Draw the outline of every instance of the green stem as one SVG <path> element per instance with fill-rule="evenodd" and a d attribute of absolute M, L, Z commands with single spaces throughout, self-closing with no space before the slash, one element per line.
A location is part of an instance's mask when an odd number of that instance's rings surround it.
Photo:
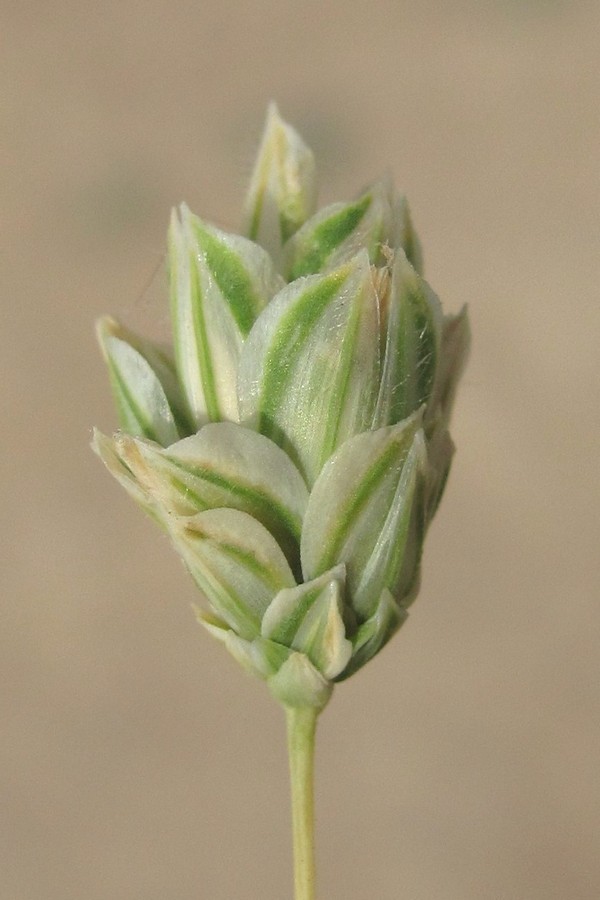
<path fill-rule="evenodd" d="M 291 788 L 294 861 L 295 900 L 315 900 L 314 821 L 314 753 L 316 724 L 319 710 L 309 707 L 304 708 L 286 707 L 289 761 Z"/>

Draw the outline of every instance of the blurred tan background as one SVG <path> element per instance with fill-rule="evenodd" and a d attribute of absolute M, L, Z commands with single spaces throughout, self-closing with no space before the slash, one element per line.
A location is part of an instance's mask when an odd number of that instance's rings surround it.
<path fill-rule="evenodd" d="M 401 635 L 358 677 L 339 688 L 321 723 L 317 762 L 320 899 L 332 900 L 593 900 L 600 896 L 600 618 L 598 582 L 598 378 L 600 6 L 597 2 L 513 0 L 270 2 L 69 2 L 2 3 L 0 56 L 3 159 L 0 174 L 2 233 L 2 545 L 0 897 L 4 900 L 276 900 L 292 897 L 283 717 L 261 684 L 252 682 L 195 623 L 188 605 L 197 595 L 168 544 L 119 489 L 88 449 L 92 423 L 110 431 L 116 423 L 92 328 L 95 316 L 109 311 L 145 328 L 153 317 L 164 328 L 166 304 L 160 267 L 170 206 L 184 198 L 201 215 L 235 229 L 268 99 L 274 98 L 313 146 L 321 163 L 322 201 L 346 198 L 388 168 L 408 194 L 425 249 L 427 276 L 451 312 L 470 303 L 475 343 L 453 425 L 458 452 L 447 495 L 427 543 L 422 592 Z"/>

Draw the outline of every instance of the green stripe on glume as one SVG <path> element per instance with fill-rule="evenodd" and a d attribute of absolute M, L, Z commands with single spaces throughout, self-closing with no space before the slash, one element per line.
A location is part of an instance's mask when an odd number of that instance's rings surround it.
<path fill-rule="evenodd" d="M 411 471 L 407 473 L 407 477 L 403 479 L 405 483 L 405 492 L 400 491 L 404 499 L 403 507 L 399 522 L 399 527 L 394 536 L 393 551 L 388 559 L 384 574 L 385 583 L 389 585 L 394 583 L 400 574 L 404 560 L 406 548 L 413 511 L 413 499 L 417 484 L 418 473 L 413 466 Z"/>
<path fill-rule="evenodd" d="M 138 436 L 153 440 L 160 440 L 152 426 L 152 422 L 144 415 L 136 402 L 127 382 L 122 376 L 116 364 L 111 360 L 109 360 L 109 373 L 113 380 L 119 400 L 118 404 L 120 415 L 128 417 L 122 422 L 122 426 L 128 430 L 132 430 L 131 419 L 136 423 L 140 433 Z"/>
<path fill-rule="evenodd" d="M 253 488 L 240 482 L 234 482 L 221 475 L 213 470 L 185 464 L 172 457 L 168 457 L 170 463 L 181 470 L 182 472 L 205 482 L 212 486 L 223 489 L 226 493 L 246 501 L 249 508 L 258 509 L 261 514 L 261 519 L 272 522 L 275 518 L 296 540 L 300 540 L 301 521 L 290 516 L 289 511 L 272 496 L 266 496 Z M 195 496 L 199 496 L 186 485 L 184 480 L 180 480 L 172 477 L 172 482 L 177 481 L 183 488 L 182 493 L 190 493 Z"/>
<path fill-rule="evenodd" d="M 365 506 L 379 483 L 387 473 L 397 458 L 399 449 L 398 441 L 393 441 L 371 467 L 358 485 L 356 490 L 351 494 L 346 504 L 336 516 L 336 521 L 341 523 L 340 527 L 332 533 L 329 541 L 325 544 L 319 564 L 316 568 L 317 572 L 324 571 L 336 562 L 340 562 L 338 557 L 348 532 L 360 512 Z"/>
<path fill-rule="evenodd" d="M 402 325 L 399 329 L 399 340 L 396 348 L 397 362 L 395 382 L 393 386 L 392 421 L 397 422 L 408 416 L 428 400 L 433 386 L 436 361 L 436 346 L 433 321 L 421 292 L 410 290 L 405 299 L 407 313 L 403 318 Z"/>
<path fill-rule="evenodd" d="M 278 592 L 282 587 L 281 579 L 278 572 L 273 573 L 258 562 L 255 554 L 236 545 L 218 542 L 218 549 L 236 562 L 240 563 L 258 579 L 275 592 Z"/>
<path fill-rule="evenodd" d="M 296 605 L 293 612 L 289 614 L 283 622 L 269 635 L 269 639 L 283 644 L 287 646 L 291 646 L 293 640 L 303 620 L 321 592 L 323 587 L 320 587 L 307 592 L 301 596 Z"/>
<path fill-rule="evenodd" d="M 247 270 L 242 263 L 238 255 L 212 234 L 197 224 L 196 233 L 201 248 L 204 253 L 207 265 L 227 303 L 234 319 L 242 334 L 246 336 L 249 332 L 261 307 L 260 299 L 256 294 Z"/>
<path fill-rule="evenodd" d="M 355 204 L 346 207 L 318 224 L 311 233 L 299 241 L 298 256 L 293 264 L 289 280 L 294 280 L 304 275 L 319 272 L 333 252 L 338 247 L 348 238 L 357 227 L 364 216 L 372 201 L 371 195 L 367 194 Z"/>
<path fill-rule="evenodd" d="M 436 360 L 436 347 L 433 323 L 430 316 L 425 313 L 422 313 L 415 318 L 415 327 L 419 338 L 417 342 L 417 351 L 416 374 L 417 381 L 416 402 L 415 408 L 410 410 L 408 414 L 413 412 L 428 400 L 433 386 Z"/>
<path fill-rule="evenodd" d="M 252 638 L 260 632 L 260 617 L 258 613 L 246 606 L 235 593 L 231 585 L 221 581 L 220 577 L 210 570 L 207 572 L 192 565 L 191 572 L 197 584 L 210 600 L 212 607 L 222 616 L 234 619 L 235 627 L 241 637 Z"/>
<path fill-rule="evenodd" d="M 185 481 L 170 474 L 168 480 L 172 488 L 174 488 L 184 499 L 188 501 L 199 511 L 205 511 L 211 508 L 210 507 L 197 492 L 192 489 Z"/>
<path fill-rule="evenodd" d="M 200 371 L 200 375 L 205 404 L 209 420 L 216 421 L 220 419 L 220 412 L 217 397 L 214 375 L 204 314 L 202 293 L 199 276 L 192 253 L 191 290 L 192 295 L 191 299 L 192 321 L 196 349 Z"/>
<path fill-rule="evenodd" d="M 311 334 L 315 325 L 347 277 L 348 267 L 322 278 L 318 283 L 301 294 L 292 307 L 282 318 L 272 344 L 266 355 L 261 390 L 261 401 L 260 405 L 261 425 L 274 421 L 283 396 L 287 391 L 289 379 L 293 377 L 295 362 L 303 351 L 304 345 Z"/>
<path fill-rule="evenodd" d="M 336 383 L 330 394 L 335 400 L 335 404 L 332 403 L 332 412 L 327 421 L 326 429 L 322 445 L 320 462 L 322 466 L 332 454 L 337 446 L 339 429 L 345 407 L 346 397 L 351 378 L 351 372 L 355 369 L 356 363 L 354 356 L 356 335 L 359 327 L 361 315 L 361 296 L 358 303 L 355 302 L 351 308 L 345 331 L 340 353 L 336 374 Z"/>

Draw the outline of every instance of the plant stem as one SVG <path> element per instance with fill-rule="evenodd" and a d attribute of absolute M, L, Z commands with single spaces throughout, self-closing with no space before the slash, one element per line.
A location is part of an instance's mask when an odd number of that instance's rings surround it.
<path fill-rule="evenodd" d="M 319 710 L 309 707 L 286 707 L 288 747 L 291 790 L 293 836 L 295 900 L 315 900 L 314 805 L 314 756 L 316 724 Z"/>

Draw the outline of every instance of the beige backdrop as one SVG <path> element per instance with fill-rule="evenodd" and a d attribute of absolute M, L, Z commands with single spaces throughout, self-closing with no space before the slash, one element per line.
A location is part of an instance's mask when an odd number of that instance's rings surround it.
<path fill-rule="evenodd" d="M 403 632 L 360 676 L 340 688 L 322 720 L 318 753 L 320 899 L 341 900 L 595 900 L 600 894 L 598 510 L 598 375 L 600 7 L 597 2 L 513 0 L 269 2 L 44 2 L 2 3 L 2 319 L 3 527 L 0 898 L 8 900 L 276 900 L 291 897 L 286 767 L 282 716 L 261 685 L 247 678 L 195 623 L 188 607 L 196 592 L 166 542 L 117 487 L 88 449 L 92 423 L 109 430 L 116 424 L 91 324 L 108 310 L 144 327 L 165 325 L 161 263 L 169 207 L 182 199 L 207 218 L 235 228 L 267 101 L 274 97 L 319 153 L 324 201 L 346 198 L 388 168 L 408 192 L 425 248 L 428 277 L 450 311 L 470 303 L 476 343 L 453 425 L 458 454 L 446 498 L 428 540 L 422 593 Z"/>

